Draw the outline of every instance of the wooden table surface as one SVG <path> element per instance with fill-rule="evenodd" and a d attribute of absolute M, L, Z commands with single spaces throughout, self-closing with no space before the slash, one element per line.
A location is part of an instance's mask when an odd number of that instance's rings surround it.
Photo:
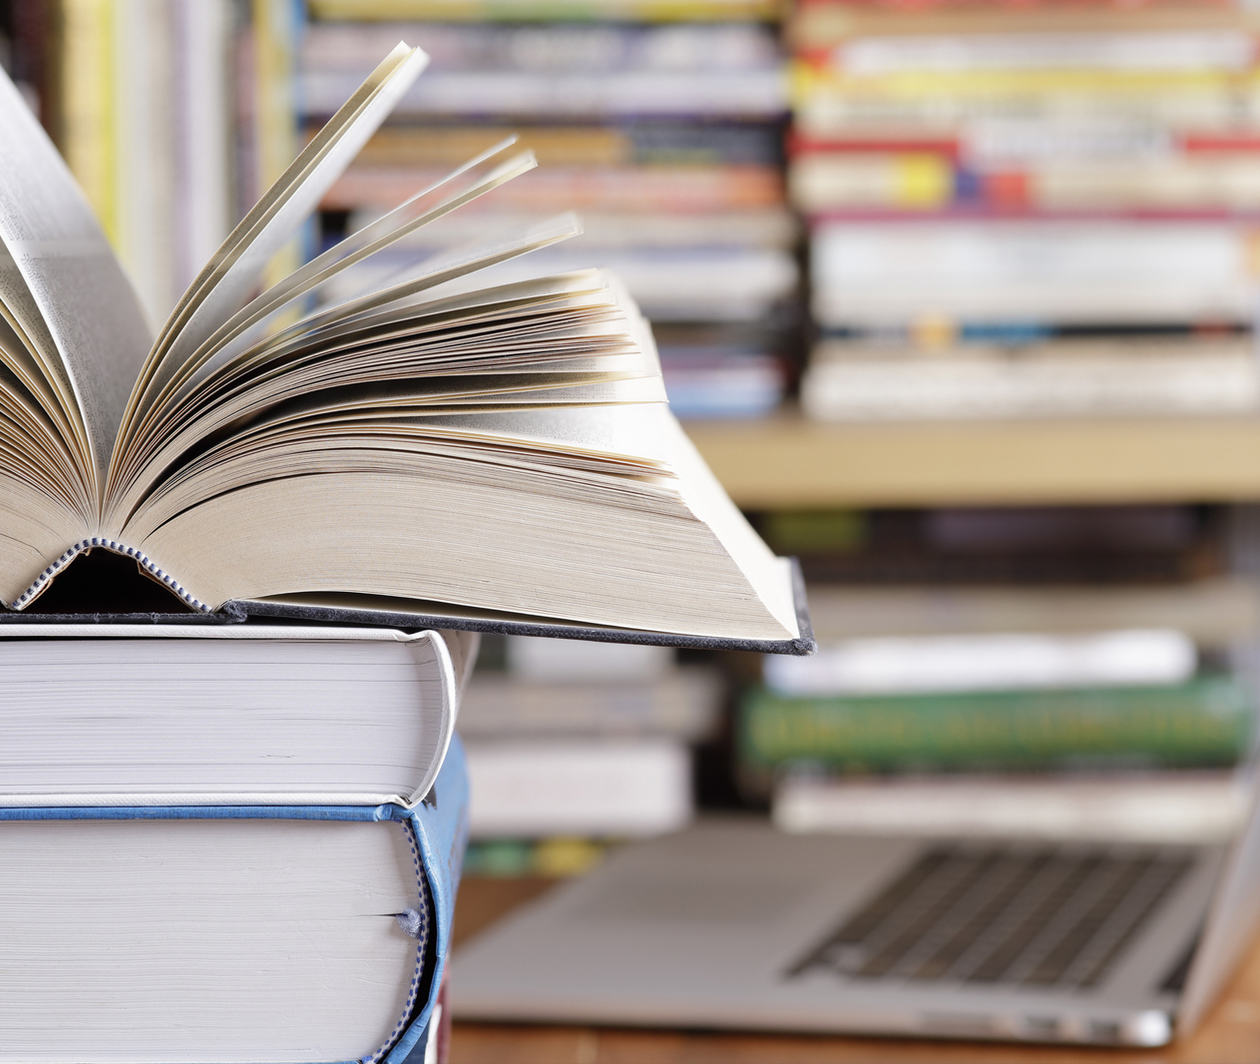
<path fill-rule="evenodd" d="M 1260 948 L 1255 948 L 1198 1032 L 1166 1049 L 1147 1050 L 1029 1047 L 998 1044 L 651 1030 L 575 1026 L 459 1023 L 458 991 L 452 988 L 454 1023 L 450 1064 L 858 1064 L 1160 1064 L 1260 1064 Z M 548 880 L 479 879 L 469 877 L 460 887 L 454 934 L 456 944 L 555 883 Z"/>

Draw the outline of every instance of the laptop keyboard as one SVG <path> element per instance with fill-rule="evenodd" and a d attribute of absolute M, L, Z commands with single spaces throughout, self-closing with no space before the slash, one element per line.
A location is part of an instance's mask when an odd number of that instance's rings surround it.
<path fill-rule="evenodd" d="M 1044 989 L 1087 989 L 1098 984 L 1143 922 L 1189 871 L 1194 857 L 1165 851 L 1124 853 L 1052 848 L 932 847 L 788 971 L 790 976 L 824 969 L 848 978 L 1019 985 Z"/>

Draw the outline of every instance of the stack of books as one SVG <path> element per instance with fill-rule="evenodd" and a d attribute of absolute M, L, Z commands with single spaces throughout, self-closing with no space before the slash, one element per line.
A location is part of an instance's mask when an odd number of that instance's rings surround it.
<path fill-rule="evenodd" d="M 695 748 L 716 739 L 725 699 L 725 681 L 713 664 L 679 664 L 670 648 L 507 637 L 501 655 L 487 653 L 461 710 L 460 729 L 465 740 L 474 797 L 469 815 L 474 864 L 485 854 L 499 872 L 511 865 L 525 873 L 554 867 L 557 853 L 597 853 L 605 842 L 681 829 L 695 812 Z"/>
<path fill-rule="evenodd" d="M 454 721 L 479 630 L 807 652 L 813 645 L 792 565 L 773 556 L 731 504 L 668 412 L 648 325 L 614 279 L 591 270 L 483 288 L 477 270 L 559 240 L 573 229 L 563 217 L 432 258 L 406 277 L 347 300 L 328 293 L 337 274 L 530 168 L 533 158 L 501 143 L 421 188 L 401 206 L 260 294 L 258 280 L 425 65 L 424 52 L 399 43 L 356 89 L 218 249 L 153 339 L 133 291 L 77 186 L 11 81 L 0 82 L 0 511 L 0 1056 L 63 1062 L 395 1062 L 443 1054 L 437 1007 L 467 824 L 466 768 Z"/>
<path fill-rule="evenodd" d="M 538 210 L 579 209 L 584 231 L 579 241 L 544 253 L 555 270 L 597 260 L 615 269 L 656 329 L 666 387 L 679 416 L 753 417 L 776 407 L 785 391 L 797 309 L 796 225 L 784 200 L 782 133 L 787 111 L 786 80 L 777 30 L 780 5 L 772 0 L 704 0 L 676 3 L 447 3 L 431 5 L 315 0 L 296 52 L 301 115 L 309 125 L 337 106 L 362 66 L 398 37 L 423 39 L 434 60 L 424 85 L 402 100 L 391 123 L 366 146 L 357 165 L 328 191 L 323 218 L 326 241 L 390 208 L 417 183 L 496 141 L 508 127 L 537 153 L 544 167 L 487 204 L 406 240 L 372 269 L 400 268 L 445 241 L 464 239 L 486 224 L 506 224 Z M 520 271 L 507 264 L 498 273 L 510 279 Z"/>
<path fill-rule="evenodd" d="M 810 220 L 811 307 L 820 331 L 801 389 L 807 412 L 825 419 L 997 418 L 1027 416 L 1187 415 L 1250 412 L 1260 407 L 1260 374 L 1250 331 L 1255 315 L 1255 225 L 1260 198 L 1255 16 L 1246 4 L 1167 1 L 1062 5 L 1014 2 L 891 4 L 813 0 L 800 4 L 792 25 L 794 112 L 789 181 L 792 200 Z"/>
<path fill-rule="evenodd" d="M 765 687 L 745 694 L 740 710 L 745 771 L 781 774 L 772 787 L 775 816 L 782 825 L 793 829 L 948 834 L 965 824 L 970 833 L 1014 834 L 1024 831 L 1065 838 L 1085 834 L 1173 841 L 1230 836 L 1245 809 L 1244 793 L 1232 771 L 1245 760 L 1254 729 L 1254 699 L 1240 680 L 1209 668 L 1198 674 L 1194 643 L 1184 633 L 1166 629 L 1129 629 L 1075 634 L 1038 632 L 868 637 L 828 643 L 810 662 L 768 663 Z"/>
<path fill-rule="evenodd" d="M 776 821 L 786 828 L 858 832 L 1089 835 L 1167 840 L 1222 835 L 1237 823 L 1245 800 L 1236 769 L 1246 761 L 1254 731 L 1255 701 L 1248 682 L 1251 645 L 1260 627 L 1260 604 L 1252 578 L 1230 570 L 1229 544 L 1238 531 L 1208 508 L 1150 505 L 1129 507 L 964 509 L 888 512 L 780 513 L 762 521 L 762 530 L 778 548 L 798 551 L 811 587 L 811 611 L 821 651 L 807 660 L 766 660 L 760 683 L 741 694 L 738 731 L 739 773 L 752 798 L 769 799 Z"/>
<path fill-rule="evenodd" d="M 453 731 L 460 688 L 476 646 L 470 634 L 245 625 L 9 624 L 0 643 L 0 890 L 3 894 L 0 1035 L 6 1058 L 64 1060 L 157 1059 L 175 1061 L 348 1060 L 442 1059 L 440 995 L 467 820 L 467 772 Z"/>

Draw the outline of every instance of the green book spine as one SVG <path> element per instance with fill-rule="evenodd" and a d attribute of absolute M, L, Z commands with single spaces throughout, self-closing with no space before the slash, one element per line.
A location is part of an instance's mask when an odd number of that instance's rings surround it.
<path fill-rule="evenodd" d="M 739 739 L 742 768 L 755 774 L 798 763 L 848 771 L 887 771 L 968 769 L 1013 770 L 1129 763 L 1162 766 L 1216 766 L 1237 763 L 1248 751 L 1254 722 L 1253 700 L 1241 684 L 1227 676 L 1211 676 L 1172 686 L 1060 689 L 912 695 L 794 697 L 762 689 L 747 692 L 740 704 Z"/>

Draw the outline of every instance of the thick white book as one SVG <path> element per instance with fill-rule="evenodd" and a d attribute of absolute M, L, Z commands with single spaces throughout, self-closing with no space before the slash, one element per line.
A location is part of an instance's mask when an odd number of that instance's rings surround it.
<path fill-rule="evenodd" d="M 811 242 L 812 310 L 820 326 L 874 328 L 942 318 L 963 323 L 1051 322 L 1084 324 L 1159 323 L 1190 321 L 1250 321 L 1255 309 L 1254 283 L 1247 270 L 1247 231 L 1244 225 L 1201 220 L 1105 218 L 980 219 L 961 217 L 935 217 L 894 223 L 829 218 L 816 225 Z"/>
<path fill-rule="evenodd" d="M 811 418 L 841 421 L 1086 416 L 1246 414 L 1260 409 L 1260 362 L 1251 339 L 1178 339 L 1111 342 L 1060 340 L 1017 346 L 967 344 L 940 351 L 913 351 L 843 341 L 816 345 L 801 385 L 801 405 Z"/>
<path fill-rule="evenodd" d="M 1084 633 L 1018 632 L 872 636 L 847 639 L 823 646 L 812 658 L 766 658 L 763 664 L 765 683 L 778 692 L 797 695 L 852 695 L 944 692 L 1184 683 L 1195 674 L 1199 657 L 1193 641 L 1184 633 L 1168 629 L 1131 629 Z"/>
<path fill-rule="evenodd" d="M 473 633 L 403 632 L 385 629 L 262 626 L 10 625 L 0 631 L 0 806 L 235 805 L 397 805 L 411 809 L 430 791 L 452 739 L 462 686 L 475 656 L 478 637 Z"/>
<path fill-rule="evenodd" d="M 30 808 L 0 805 L 0 1057 L 7 1064 L 206 1064 L 313 1064 L 330 1061 L 389 1064 L 420 1060 L 430 1039 L 444 972 L 466 828 L 467 786 L 462 750 L 455 739 L 428 799 L 410 811 L 395 805 L 157 805 Z"/>
<path fill-rule="evenodd" d="M 1245 775 L 1233 770 L 1172 770 L 1157 772 L 1068 773 L 834 777 L 792 772 L 776 783 L 772 799 L 772 822 L 788 832 L 956 837 L 1004 837 L 1175 843 L 1194 843 L 1227 839 L 1241 827 L 1250 805 L 1250 789 Z"/>
<path fill-rule="evenodd" d="M 467 749 L 470 786 L 470 833 L 473 838 L 515 837 L 523 838 L 565 835 L 635 838 L 683 828 L 694 816 L 691 752 L 686 743 L 670 738 L 647 736 L 634 738 L 515 738 L 471 741 Z"/>
<path fill-rule="evenodd" d="M 593 679 L 573 681 L 519 679 L 509 674 L 479 673 L 460 705 L 459 732 L 467 740 L 518 738 L 546 739 L 586 737 L 604 739 L 661 736 L 692 743 L 713 737 L 718 731 L 727 690 L 724 676 L 717 670 L 690 665 L 673 668 L 667 675 L 634 681 L 615 679 L 603 682 Z"/>

